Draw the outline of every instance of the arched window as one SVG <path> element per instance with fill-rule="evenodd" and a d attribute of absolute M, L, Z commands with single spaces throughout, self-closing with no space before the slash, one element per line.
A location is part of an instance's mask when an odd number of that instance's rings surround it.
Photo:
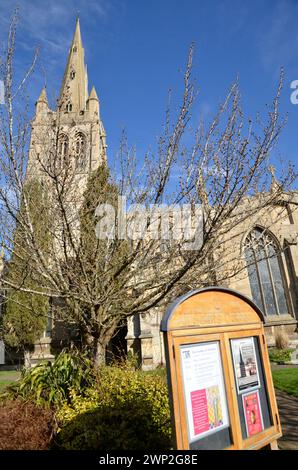
<path fill-rule="evenodd" d="M 66 112 L 72 112 L 72 103 L 70 102 L 69 101 L 66 105 Z"/>
<path fill-rule="evenodd" d="M 253 300 L 267 316 L 273 315 L 288 314 L 289 310 L 286 298 L 285 286 L 283 276 L 282 261 L 278 252 L 277 246 L 273 237 L 267 232 L 256 227 L 249 235 L 245 242 L 245 255 Z"/>
<path fill-rule="evenodd" d="M 72 70 L 70 73 L 70 79 L 73 80 L 74 79 L 76 74 L 75 75 L 75 71 Z"/>
<path fill-rule="evenodd" d="M 86 138 L 84 134 L 80 132 L 76 135 L 75 146 L 76 161 L 76 165 L 78 169 L 82 169 L 85 167 L 86 155 Z"/>
<path fill-rule="evenodd" d="M 60 162 L 61 163 L 66 161 L 68 156 L 69 150 L 69 140 L 67 135 L 63 134 L 61 134 L 59 138 L 58 147 L 58 154 Z"/>

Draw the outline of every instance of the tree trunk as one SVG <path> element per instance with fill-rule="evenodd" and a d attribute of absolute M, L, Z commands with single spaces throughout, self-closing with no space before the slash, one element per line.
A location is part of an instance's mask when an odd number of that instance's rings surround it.
<path fill-rule="evenodd" d="M 105 365 L 106 361 L 106 346 L 101 343 L 100 339 L 94 339 L 94 343 L 93 360 L 95 368 L 97 369 L 101 366 Z"/>
<path fill-rule="evenodd" d="M 99 368 L 101 366 L 106 364 L 106 350 L 107 346 L 109 343 L 115 332 L 116 327 L 111 327 L 111 328 L 104 330 L 103 330 L 96 335 L 96 333 L 93 337 L 93 361 L 95 368 Z"/>
<path fill-rule="evenodd" d="M 24 365 L 25 369 L 30 369 L 31 367 L 31 355 L 29 350 L 24 349 Z"/>
<path fill-rule="evenodd" d="M 101 337 L 97 338 L 94 338 L 93 347 L 93 359 L 94 365 L 96 369 L 106 364 L 106 347 L 107 343 L 106 338 L 102 339 Z"/>

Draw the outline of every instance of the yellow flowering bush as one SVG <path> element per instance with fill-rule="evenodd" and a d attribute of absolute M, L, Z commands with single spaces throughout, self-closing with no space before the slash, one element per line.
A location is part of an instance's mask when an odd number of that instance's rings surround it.
<path fill-rule="evenodd" d="M 147 450 L 164 450 L 172 448 L 171 437 L 170 414 L 166 382 L 159 375 L 132 370 L 127 367 L 103 367 L 98 376 L 96 384 L 91 388 L 86 390 L 84 396 L 80 396 L 75 390 L 70 392 L 71 399 L 69 403 L 65 403 L 57 413 L 59 428 L 55 444 L 57 448 L 79 450 L 87 449 L 114 450 L 124 449 Z"/>

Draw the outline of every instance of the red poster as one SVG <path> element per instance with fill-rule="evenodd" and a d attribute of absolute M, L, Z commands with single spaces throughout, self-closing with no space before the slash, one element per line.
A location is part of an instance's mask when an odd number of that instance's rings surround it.
<path fill-rule="evenodd" d="M 263 429 L 263 425 L 258 390 L 249 394 L 243 395 L 243 403 L 244 411 L 246 426 L 248 437 L 250 437 L 256 434 L 261 432 Z"/>
<path fill-rule="evenodd" d="M 206 389 L 201 389 L 203 390 L 199 390 L 191 392 L 191 401 L 193 421 L 194 431 L 194 435 L 198 435 L 209 430 L 208 408 L 207 401 Z"/>
<path fill-rule="evenodd" d="M 192 391 L 190 395 L 191 397 L 191 401 L 193 424 L 194 434 L 195 436 L 206 432 L 211 431 L 218 427 L 223 426 L 223 422 L 222 409 L 220 401 L 219 389 L 218 386 L 211 386 L 207 388 L 200 390 Z"/>

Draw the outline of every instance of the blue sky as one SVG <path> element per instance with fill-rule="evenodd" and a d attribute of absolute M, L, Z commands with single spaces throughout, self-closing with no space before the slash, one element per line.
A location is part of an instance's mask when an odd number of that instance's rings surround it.
<path fill-rule="evenodd" d="M 89 74 L 89 86 L 95 85 L 101 102 L 101 115 L 107 132 L 108 156 L 110 161 L 114 159 L 118 148 L 121 129 L 126 127 L 130 144 L 135 144 L 140 153 L 155 142 L 163 121 L 168 89 L 172 89 L 175 96 L 182 91 L 182 73 L 190 43 L 195 42 L 194 74 L 197 78 L 199 93 L 194 110 L 194 122 L 203 114 L 206 120 L 210 119 L 235 78 L 239 76 L 244 112 L 249 117 L 266 110 L 265 105 L 271 101 L 276 90 L 280 68 L 284 67 L 286 76 L 281 111 L 289 114 L 288 123 L 279 142 L 279 152 L 283 159 L 297 160 L 298 142 L 298 105 L 294 106 L 290 100 L 290 83 L 298 78 L 298 0 L 253 0 L 249 1 L 223 0 L 87 0 L 20 0 L 21 18 L 18 36 L 18 49 L 16 65 L 18 73 L 29 62 L 35 46 L 41 46 L 40 60 L 29 91 L 33 103 L 38 96 L 45 80 L 50 98 L 58 93 L 75 24 L 76 14 L 80 12 L 81 28 Z M 11 11 L 16 4 L 13 0 L 0 0 L 0 41 L 4 39 Z"/>

